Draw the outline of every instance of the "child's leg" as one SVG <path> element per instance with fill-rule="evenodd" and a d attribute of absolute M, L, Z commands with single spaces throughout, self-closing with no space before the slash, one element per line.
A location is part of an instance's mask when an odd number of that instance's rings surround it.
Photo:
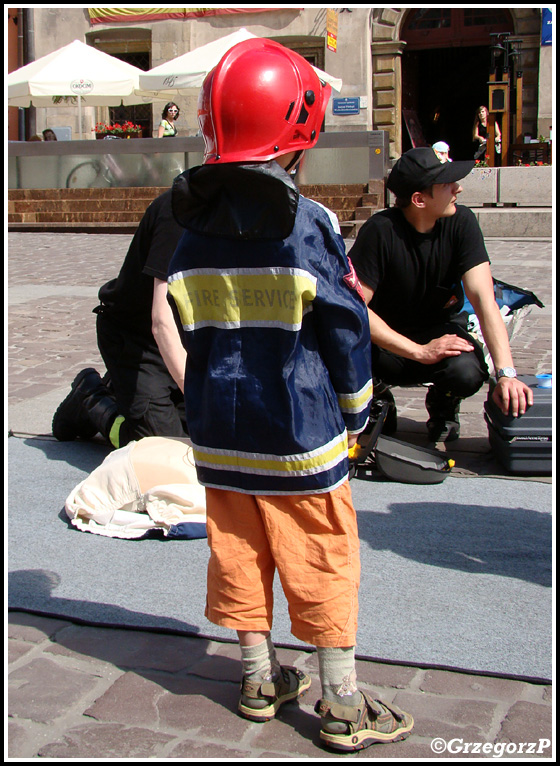
<path fill-rule="evenodd" d="M 302 696 L 311 684 L 311 679 L 295 667 L 280 665 L 269 633 L 248 631 L 238 631 L 241 650 L 243 669 L 242 693 L 238 708 L 241 715 L 251 720 L 261 722 L 271 720 L 279 708 L 284 703 Z"/>
<path fill-rule="evenodd" d="M 331 492 L 311 495 L 257 497 L 271 550 L 288 603 L 292 633 L 299 639 L 315 646 L 334 647 L 354 646 L 356 639 L 360 571 L 359 540 L 356 516 L 348 481 Z"/>
<path fill-rule="evenodd" d="M 357 705 L 361 700 L 361 696 L 357 686 L 357 676 L 355 666 L 354 647 L 317 647 L 319 666 L 319 673 L 321 682 L 323 698 L 335 702 L 345 705 Z"/>
<path fill-rule="evenodd" d="M 206 488 L 208 541 L 211 548 L 211 554 L 208 570 L 208 590 L 206 616 L 213 622 L 236 630 L 240 641 L 243 669 L 242 692 L 238 710 L 243 716 L 256 721 L 271 720 L 283 703 L 301 696 L 311 684 L 311 679 L 296 668 L 280 666 L 270 636 L 272 617 L 274 565 L 260 511 L 254 497 L 235 492 Z"/>
<path fill-rule="evenodd" d="M 269 632 L 238 631 L 238 635 L 241 652 L 244 678 L 262 681 L 275 679 L 279 676 L 280 665 L 276 657 L 276 653 Z"/>
<path fill-rule="evenodd" d="M 358 689 L 354 656 L 357 622 L 359 577 L 360 573 L 358 529 L 349 485 L 348 481 L 333 491 L 321 495 L 257 498 L 282 584 L 288 600 L 294 636 L 317 646 L 322 696 L 316 707 L 321 716 L 321 739 L 335 749 L 350 751 L 358 750 L 376 742 L 389 742 L 405 738 L 413 727 L 413 718 L 394 706 L 372 699 Z"/>
<path fill-rule="evenodd" d="M 208 544 L 211 551 L 207 576 L 207 595 L 206 616 L 211 622 L 247 634 L 252 632 L 267 634 L 272 627 L 274 564 L 260 513 L 253 496 L 231 491 L 206 488 L 206 501 Z"/>
<path fill-rule="evenodd" d="M 338 750 L 353 751 L 365 748 L 374 743 L 387 743 L 405 739 L 413 728 L 414 722 L 412 717 L 395 706 L 373 699 L 358 689 L 354 655 L 354 647 L 318 647 L 319 670 L 322 688 L 322 698 L 316 705 L 315 710 L 322 716 L 320 737 L 325 743 Z"/>

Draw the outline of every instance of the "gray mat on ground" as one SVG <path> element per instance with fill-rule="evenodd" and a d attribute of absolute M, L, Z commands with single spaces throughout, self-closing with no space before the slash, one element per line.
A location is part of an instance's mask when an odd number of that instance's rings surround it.
<path fill-rule="evenodd" d="M 489 479 L 447 479 L 442 484 L 426 486 L 398 484 L 377 479 L 354 479 L 351 484 L 359 521 L 362 567 L 357 655 L 366 658 L 536 679 L 551 679 L 551 582 L 552 486 L 543 483 Z M 100 463 L 109 450 L 100 443 L 60 443 L 50 440 L 9 438 L 9 606 L 106 625 L 184 631 L 220 640 L 233 640 L 234 632 L 214 626 L 204 618 L 207 541 L 119 540 L 77 531 L 70 525 L 62 509 L 70 490 Z M 304 646 L 291 636 L 286 602 L 278 583 L 273 638 L 279 645 Z"/>

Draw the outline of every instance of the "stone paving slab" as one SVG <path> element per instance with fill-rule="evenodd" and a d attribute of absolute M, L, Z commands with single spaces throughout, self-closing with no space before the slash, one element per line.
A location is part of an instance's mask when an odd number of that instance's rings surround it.
<path fill-rule="evenodd" d="M 68 621 L 13 611 L 8 618 L 8 646 L 9 652 L 8 757 L 13 758 L 120 758 L 269 760 L 385 757 L 403 760 L 437 757 L 434 741 L 441 738 L 455 748 L 474 742 L 499 754 L 502 747 L 518 748 L 520 743 L 534 742 L 541 751 L 534 756 L 549 759 L 553 751 L 551 686 L 516 680 L 357 660 L 357 669 L 361 687 L 375 696 L 403 707 L 415 717 L 415 730 L 405 742 L 370 748 L 356 754 L 344 755 L 325 749 L 318 738 L 319 720 L 312 708 L 321 695 L 316 652 L 282 648 L 277 652 L 282 663 L 295 665 L 312 677 L 312 687 L 300 701 L 283 707 L 275 720 L 265 724 L 251 723 L 236 714 L 241 666 L 238 645 L 184 636 L 76 625 Z M 464 757 L 462 752 L 445 752 L 446 757 Z"/>

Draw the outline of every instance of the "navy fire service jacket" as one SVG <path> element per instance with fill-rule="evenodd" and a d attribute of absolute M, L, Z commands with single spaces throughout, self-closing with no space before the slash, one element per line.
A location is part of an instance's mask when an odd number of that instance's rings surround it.
<path fill-rule="evenodd" d="M 369 325 L 366 306 L 357 289 L 358 283 L 347 256 L 335 216 L 319 204 L 300 195 L 287 173 L 275 162 L 198 166 L 178 176 L 173 183 L 173 210 L 176 219 L 186 230 L 170 263 L 167 292 L 187 351 L 185 394 L 187 426 L 192 441 L 199 480 L 205 486 L 256 494 L 307 494 L 331 491 L 344 481 L 348 475 L 347 433 L 359 434 L 367 423 L 372 391 Z"/>

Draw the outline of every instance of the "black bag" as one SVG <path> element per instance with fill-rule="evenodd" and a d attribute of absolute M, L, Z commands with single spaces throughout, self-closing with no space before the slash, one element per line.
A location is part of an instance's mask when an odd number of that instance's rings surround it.
<path fill-rule="evenodd" d="M 477 150 L 474 155 L 474 160 L 478 160 L 484 158 L 486 151 L 487 147 L 487 143 L 482 143 Z"/>

